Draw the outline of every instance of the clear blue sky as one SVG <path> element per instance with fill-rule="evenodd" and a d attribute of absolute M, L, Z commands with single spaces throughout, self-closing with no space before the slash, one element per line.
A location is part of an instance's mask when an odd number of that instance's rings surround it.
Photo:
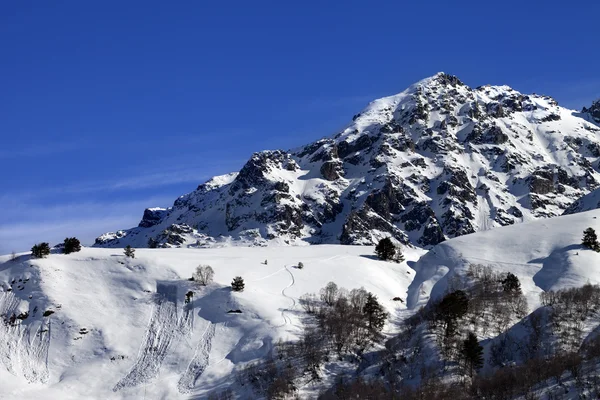
<path fill-rule="evenodd" d="M 412 83 L 442 70 L 456 75 L 469 85 L 507 84 L 520 91 L 550 94 L 563 105 L 580 108 L 600 96 L 600 83 L 597 30 L 600 7 L 598 0 L 565 1 L 303 1 L 224 1 L 57 1 L 5 1 L 0 4 L 0 162 L 2 189 L 0 193 L 0 253 L 29 249 L 33 242 L 62 240 L 66 235 L 78 235 L 87 242 L 102 232 L 136 225 L 145 206 L 169 206 L 178 195 L 191 191 L 206 178 L 238 169 L 252 152 L 270 148 L 290 148 L 336 132 L 372 99 L 399 92 Z"/>

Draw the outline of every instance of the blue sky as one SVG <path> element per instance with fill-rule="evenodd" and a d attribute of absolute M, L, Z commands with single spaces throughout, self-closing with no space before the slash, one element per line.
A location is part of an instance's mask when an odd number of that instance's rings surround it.
<path fill-rule="evenodd" d="M 132 1 L 49 1 L 45 2 L 5 1 L 0 6 L 0 168 L 3 172 L 0 204 L 0 253 L 29 249 L 35 241 L 55 242 L 73 234 L 88 242 L 102 232 L 136 225 L 145 206 L 169 206 L 178 195 L 191 191 L 208 177 L 239 169 L 252 152 L 270 148 L 291 148 L 336 132 L 372 99 L 400 92 L 410 84 L 439 71 L 451 72 L 469 85 L 506 84 L 520 91 L 550 94 L 563 105 L 578 109 L 600 96 L 598 66 L 597 19 L 600 14 L 600 2 L 522 1 L 485 2 L 481 1 L 317 1 L 292 2 L 278 1 L 178 2 Z"/>

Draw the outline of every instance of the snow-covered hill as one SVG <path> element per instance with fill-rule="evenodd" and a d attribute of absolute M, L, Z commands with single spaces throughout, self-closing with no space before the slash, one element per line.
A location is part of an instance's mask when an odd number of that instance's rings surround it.
<path fill-rule="evenodd" d="M 147 399 L 205 398 L 209 392 L 234 384 L 234 372 L 246 363 L 267 356 L 277 339 L 296 340 L 305 313 L 298 302 L 300 295 L 317 292 L 331 280 L 348 289 L 363 287 L 376 294 L 389 312 L 405 309 L 405 303 L 391 300 L 395 297 L 404 298 L 413 275 L 406 263 L 398 264 L 373 260 L 372 247 L 323 245 L 286 248 L 158 249 L 137 250 L 135 259 L 126 259 L 120 250 L 84 248 L 81 252 L 69 255 L 53 254 L 45 259 L 32 259 L 22 254 L 15 262 L 0 256 L 0 399 L 41 399 Z M 215 272 L 215 282 L 207 287 L 200 287 L 187 280 L 198 264 L 211 264 Z M 245 279 L 244 292 L 235 293 L 230 290 L 231 279 L 239 274 Z M 416 260 L 422 252 L 406 248 L 408 260 Z M 190 305 L 184 304 L 185 295 L 190 290 L 196 292 Z M 385 329 L 393 333 L 397 328 L 392 320 Z M 317 388 L 308 385 L 300 391 L 305 394 Z M 238 388 L 235 393 L 244 398 L 244 393 Z M 295 268 L 302 261 L 304 269 Z M 242 310 L 239 315 L 229 310 Z M 10 323 L 13 314 L 18 317 Z"/>
<path fill-rule="evenodd" d="M 485 86 L 472 89 L 452 75 L 440 73 L 413 85 L 400 94 L 376 100 L 355 116 L 347 127 L 337 134 L 291 151 L 265 151 L 254 154 L 239 172 L 213 178 L 193 192 L 178 198 L 169 209 L 147 209 L 138 227 L 102 235 L 96 241 L 97 246 L 112 247 L 157 245 L 178 246 L 200 245 L 238 240 L 246 244 L 260 245 L 272 239 L 284 244 L 301 241 L 316 243 L 371 244 L 383 236 L 391 235 L 401 242 L 427 247 L 452 237 L 538 218 L 560 215 L 574 201 L 599 185 L 600 131 L 593 118 L 593 110 L 582 113 L 560 107 L 550 96 L 521 94 L 507 86 Z"/>
<path fill-rule="evenodd" d="M 511 272 L 519 278 L 531 311 L 540 305 L 539 294 L 543 291 L 554 291 L 567 288 L 580 287 L 587 283 L 600 284 L 600 254 L 585 248 L 581 245 L 584 230 L 589 227 L 600 230 L 600 210 L 587 212 L 524 223 L 519 225 L 467 235 L 449 240 L 436 246 L 412 266 L 417 272 L 408 290 L 408 307 L 413 308 L 426 303 L 431 298 L 438 298 L 446 292 L 448 281 L 454 274 L 465 275 L 469 264 L 480 264 L 492 267 L 495 272 Z"/>

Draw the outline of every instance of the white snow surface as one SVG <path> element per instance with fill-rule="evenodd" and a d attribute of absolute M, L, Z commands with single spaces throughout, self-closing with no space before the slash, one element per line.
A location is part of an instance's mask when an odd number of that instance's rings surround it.
<path fill-rule="evenodd" d="M 224 389 L 234 382 L 234 372 L 246 363 L 266 357 L 277 340 L 295 340 L 301 329 L 301 320 L 305 314 L 298 300 L 304 293 L 316 293 L 330 281 L 348 289 L 362 287 L 374 293 L 390 313 L 405 310 L 405 303 L 391 301 L 395 296 L 406 298 L 406 291 L 414 275 L 406 262 L 399 264 L 379 261 L 373 258 L 373 247 L 323 245 L 317 246 L 252 248 L 230 247 L 215 249 L 136 249 L 136 259 L 127 259 L 119 249 L 83 248 L 81 252 L 68 255 L 52 254 L 47 259 L 32 259 L 24 253 L 15 261 L 0 256 L 0 314 L 7 316 L 28 312 L 28 317 L 12 326 L 0 322 L 0 399 L 151 399 L 206 398 L 211 391 Z M 215 282 L 203 288 L 188 280 L 198 264 L 210 264 L 215 272 Z M 244 292 L 231 292 L 230 285 L 232 278 L 239 275 L 245 279 Z M 416 260 L 424 252 L 407 247 L 404 252 L 408 260 Z M 189 306 L 184 303 L 185 295 L 190 289 L 195 293 Z M 391 335 L 398 328 L 391 322 L 384 329 Z M 250 398 L 238 388 L 234 391 L 239 398 Z M 242 314 L 231 314 L 226 311 L 240 309 Z M 298 262 L 304 262 L 304 269 L 296 269 Z M 307 386 L 300 394 L 316 389 Z"/>
<path fill-rule="evenodd" d="M 531 312 L 539 306 L 539 294 L 544 291 L 583 286 L 587 283 L 600 284 L 600 254 L 585 248 L 580 244 L 585 229 L 591 227 L 600 231 L 600 209 L 587 212 L 528 222 L 508 227 L 467 235 L 449 240 L 434 247 L 416 263 L 412 265 L 416 272 L 415 278 L 408 290 L 408 307 L 413 309 L 443 295 L 446 291 L 448 280 L 453 274 L 464 274 L 470 263 L 490 266 L 496 271 L 513 273 L 519 278 Z"/>

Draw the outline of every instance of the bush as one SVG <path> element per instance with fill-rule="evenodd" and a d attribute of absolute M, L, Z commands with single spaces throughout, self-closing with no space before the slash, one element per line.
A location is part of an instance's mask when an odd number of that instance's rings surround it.
<path fill-rule="evenodd" d="M 135 258 L 135 249 L 134 249 L 129 245 L 127 245 L 124 250 L 124 253 L 126 257 L 131 258 Z"/>
<path fill-rule="evenodd" d="M 81 244 L 79 240 L 75 237 L 70 237 L 72 238 L 65 238 L 64 243 L 63 250 L 64 254 L 68 254 L 76 252 L 79 252 L 81 249 Z"/>
<path fill-rule="evenodd" d="M 297 266 L 298 269 L 302 269 L 304 268 L 304 264 L 301 262 L 299 262 Z"/>
<path fill-rule="evenodd" d="M 205 286 L 213 281 L 214 271 L 211 266 L 207 265 L 199 265 L 196 269 L 195 273 L 193 275 L 193 280 L 197 282 L 201 285 Z"/>
<path fill-rule="evenodd" d="M 243 278 L 239 276 L 238 276 L 234 278 L 231 284 L 232 290 L 238 292 L 240 292 L 244 290 L 245 286 Z"/>
<path fill-rule="evenodd" d="M 43 242 L 33 246 L 31 250 L 32 256 L 35 258 L 43 258 L 48 255 L 50 254 L 50 250 L 49 243 L 45 242 Z"/>

